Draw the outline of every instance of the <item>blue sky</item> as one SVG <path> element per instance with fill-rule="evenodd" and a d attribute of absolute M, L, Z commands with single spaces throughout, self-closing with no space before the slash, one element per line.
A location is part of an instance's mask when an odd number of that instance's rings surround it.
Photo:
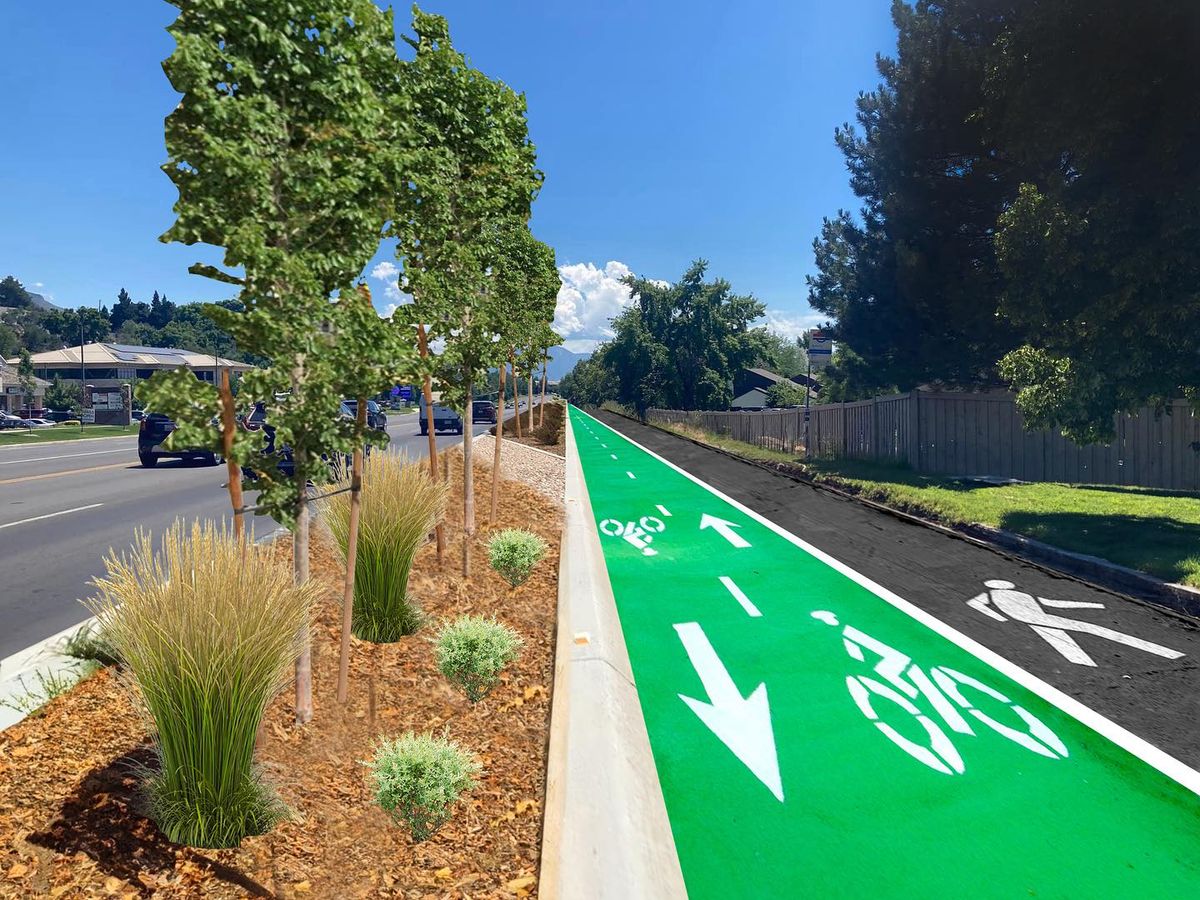
<path fill-rule="evenodd" d="M 673 281 L 696 256 L 711 260 L 710 272 L 764 301 L 781 330 L 813 323 L 803 280 L 813 267 L 811 244 L 823 216 L 856 204 L 832 136 L 834 127 L 852 117 L 855 95 L 876 86 L 875 53 L 893 53 L 896 39 L 886 0 L 710 2 L 530 0 L 430 0 L 426 8 L 448 16 L 455 41 L 481 70 L 527 93 L 530 128 L 547 181 L 535 205 L 533 229 L 556 249 L 567 287 L 560 297 L 560 327 L 577 350 L 602 336 L 605 322 L 623 300 L 615 280 L 626 271 Z M 219 261 L 217 251 L 159 243 L 157 237 L 171 223 L 174 189 L 158 168 L 164 158 L 162 119 L 177 101 L 159 66 L 173 47 L 165 29 L 175 9 L 157 0 L 10 3 L 0 18 L 6 33 L 6 63 L 0 73 L 6 127 L 0 155 L 0 276 L 10 272 L 64 307 L 109 302 L 123 285 L 139 300 L 157 289 L 179 302 L 229 296 L 229 288 L 186 273 L 193 261 Z M 388 272 L 386 249 L 367 271 Z M 376 301 L 384 307 L 386 281 L 376 279 Z M 399 6 L 396 24 L 407 26 L 408 6 Z"/>

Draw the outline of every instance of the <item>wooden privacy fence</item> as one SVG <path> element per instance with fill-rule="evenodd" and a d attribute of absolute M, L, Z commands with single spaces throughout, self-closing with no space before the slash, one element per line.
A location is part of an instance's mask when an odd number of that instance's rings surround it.
<path fill-rule="evenodd" d="M 1200 420 L 1184 400 L 1173 401 L 1160 415 L 1149 409 L 1115 418 L 1116 439 L 1110 444 L 1077 445 L 1053 430 L 1026 431 L 1011 393 L 910 392 L 862 401 L 812 406 L 810 413 L 810 438 L 813 457 L 830 459 L 845 458 L 909 463 L 916 471 L 940 474 L 1010 478 L 1023 480 L 1126 485 L 1190 491 L 1200 491 Z M 647 415 L 652 421 L 689 425 L 766 448 L 798 453 L 804 452 L 803 409 L 742 412 L 676 411 L 651 409 Z"/>

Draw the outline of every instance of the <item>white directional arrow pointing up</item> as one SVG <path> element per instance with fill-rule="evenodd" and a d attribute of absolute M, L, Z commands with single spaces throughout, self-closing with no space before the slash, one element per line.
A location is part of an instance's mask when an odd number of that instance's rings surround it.
<path fill-rule="evenodd" d="M 713 528 L 735 548 L 744 548 L 751 547 L 750 543 L 733 530 L 742 526 L 708 514 L 702 514 L 699 529 Z"/>
<path fill-rule="evenodd" d="M 704 723 L 772 793 L 781 803 L 784 798 L 772 726 L 766 686 L 761 682 L 747 699 L 742 696 L 698 623 L 693 622 L 674 625 L 692 664 L 700 678 L 709 698 L 709 703 L 679 694 L 681 698 Z"/>

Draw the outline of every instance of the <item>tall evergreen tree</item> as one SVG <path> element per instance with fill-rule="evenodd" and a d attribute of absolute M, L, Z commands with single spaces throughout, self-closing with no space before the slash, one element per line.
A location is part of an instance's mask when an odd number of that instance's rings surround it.
<path fill-rule="evenodd" d="M 835 141 L 846 159 L 852 190 L 864 201 L 858 218 L 844 211 L 826 221 L 814 245 L 818 273 L 809 278 L 810 304 L 833 319 L 833 337 L 865 363 L 868 378 L 859 382 L 864 391 L 892 384 L 904 389 L 930 380 L 965 385 L 996 382 L 995 361 L 1017 343 L 1016 331 L 997 315 L 1001 286 L 993 242 L 997 218 L 1016 193 L 1015 173 L 996 147 L 980 114 L 984 101 L 984 84 L 993 45 L 1014 15 L 1008 4 L 987 0 L 922 0 L 912 6 L 896 0 L 892 14 L 898 30 L 898 56 L 877 61 L 883 84 L 857 99 L 857 128 L 847 125 L 835 131 Z"/>

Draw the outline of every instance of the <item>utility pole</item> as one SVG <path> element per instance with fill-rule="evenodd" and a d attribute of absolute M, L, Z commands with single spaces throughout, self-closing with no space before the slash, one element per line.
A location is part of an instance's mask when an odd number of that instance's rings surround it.
<path fill-rule="evenodd" d="M 80 307 L 80 399 L 81 403 L 80 408 L 80 433 L 84 433 L 84 416 L 83 411 L 85 407 L 85 398 L 84 393 L 86 389 L 86 381 L 84 357 L 84 307 Z"/>
<path fill-rule="evenodd" d="M 804 421 L 805 449 L 805 459 L 811 459 L 810 433 L 810 408 L 811 374 L 812 369 L 811 360 L 811 353 L 806 351 L 807 366 L 805 388 Z"/>

